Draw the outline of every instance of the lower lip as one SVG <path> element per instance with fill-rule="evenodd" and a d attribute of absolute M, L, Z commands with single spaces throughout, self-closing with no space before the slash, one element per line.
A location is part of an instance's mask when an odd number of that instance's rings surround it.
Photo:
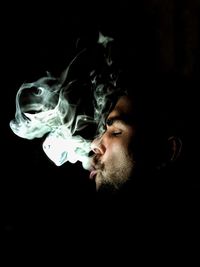
<path fill-rule="evenodd" d="M 93 171 L 91 171 L 89 177 L 90 179 L 94 179 L 97 173 L 97 171 L 95 170 Z"/>

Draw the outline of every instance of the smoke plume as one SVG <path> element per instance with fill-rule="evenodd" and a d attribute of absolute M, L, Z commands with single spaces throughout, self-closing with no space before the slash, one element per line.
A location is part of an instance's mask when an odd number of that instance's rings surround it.
<path fill-rule="evenodd" d="M 82 162 L 83 167 L 87 169 L 90 149 L 91 141 L 84 138 L 78 133 L 89 124 L 97 124 L 97 132 L 102 132 L 102 126 L 106 111 L 110 109 L 111 105 L 109 98 L 112 94 L 113 90 L 116 86 L 116 76 L 111 72 L 106 70 L 112 66 L 112 61 L 109 53 L 108 46 L 114 39 L 106 37 L 99 33 L 97 45 L 101 47 L 103 54 L 104 67 L 99 70 L 95 69 L 91 69 L 88 74 L 89 80 L 87 87 L 92 90 L 93 98 L 91 102 L 94 106 L 93 115 L 78 114 L 77 110 L 79 103 L 83 100 L 79 99 L 74 103 L 70 99 L 70 94 L 73 89 L 73 85 L 78 81 L 71 80 L 69 73 L 72 67 L 84 51 L 78 54 L 70 63 L 58 79 L 48 74 L 34 82 L 22 84 L 17 93 L 16 98 L 16 109 L 15 118 L 10 122 L 10 126 L 13 132 L 20 137 L 28 139 L 41 138 L 45 138 L 43 145 L 43 149 L 47 156 L 58 166 L 68 161 L 74 163 L 78 161 Z M 107 75 L 102 74 L 102 69 L 105 74 Z"/>

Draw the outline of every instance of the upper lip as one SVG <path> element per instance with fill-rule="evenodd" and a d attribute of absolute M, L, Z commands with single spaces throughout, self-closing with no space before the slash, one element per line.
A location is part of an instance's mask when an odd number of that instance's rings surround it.
<path fill-rule="evenodd" d="M 96 170 L 96 168 L 97 170 L 96 165 L 93 158 L 91 158 L 89 162 L 89 168 L 88 169 L 90 172 Z"/>

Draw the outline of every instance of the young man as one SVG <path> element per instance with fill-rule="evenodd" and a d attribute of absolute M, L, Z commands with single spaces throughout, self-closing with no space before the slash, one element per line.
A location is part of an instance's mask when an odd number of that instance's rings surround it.
<path fill-rule="evenodd" d="M 92 143 L 91 147 L 94 153 L 91 161 L 90 178 L 95 181 L 97 192 L 103 192 L 116 193 L 129 190 L 137 184 L 151 186 L 174 184 L 178 182 L 175 172 L 174 164 L 181 154 L 182 142 L 176 126 L 178 126 L 176 119 L 177 119 L 176 108 L 178 107 L 176 93 L 172 92 L 166 85 L 161 88 L 159 83 L 156 82 L 153 89 L 142 89 L 145 85 L 141 85 L 141 88 L 131 89 L 119 97 L 114 107 L 105 120 L 105 131 L 96 138 Z"/>

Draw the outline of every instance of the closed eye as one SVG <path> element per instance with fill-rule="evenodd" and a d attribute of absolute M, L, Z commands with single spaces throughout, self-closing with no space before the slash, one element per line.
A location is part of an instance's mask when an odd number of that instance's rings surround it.
<path fill-rule="evenodd" d="M 118 136 L 122 134 L 122 132 L 120 131 L 115 131 L 117 132 L 112 132 L 113 137 L 114 136 Z"/>
<path fill-rule="evenodd" d="M 117 118 L 109 118 L 111 119 L 107 119 L 106 123 L 102 126 L 104 126 L 103 129 L 104 127 L 104 132 L 108 131 L 111 135 L 115 137 L 121 135 L 122 133 L 122 131 L 118 129 L 114 129 L 116 128 L 112 125 L 115 123 L 122 123 L 120 122 L 122 121 Z"/>

